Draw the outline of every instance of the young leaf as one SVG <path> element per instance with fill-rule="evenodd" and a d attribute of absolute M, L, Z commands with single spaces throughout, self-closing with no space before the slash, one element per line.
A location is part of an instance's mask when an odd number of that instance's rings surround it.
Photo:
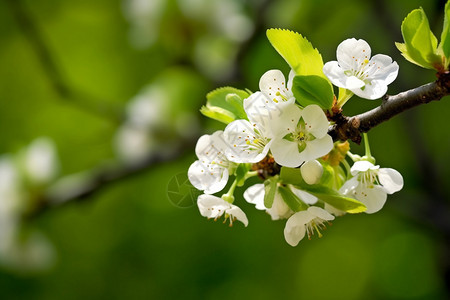
<path fill-rule="evenodd" d="M 332 85 L 326 80 L 319 76 L 315 75 L 298 75 L 294 77 L 292 91 L 298 103 L 304 107 L 311 104 L 315 104 L 319 105 L 322 109 L 331 109 L 334 95 Z"/>
<path fill-rule="evenodd" d="M 227 110 L 224 109 L 219 107 L 214 107 L 202 106 L 200 110 L 201 113 L 205 116 L 218 121 L 226 124 L 230 123 L 236 119 L 236 116 L 232 113 Z"/>
<path fill-rule="evenodd" d="M 308 209 L 309 206 L 306 204 L 288 188 L 283 186 L 278 186 L 278 191 L 281 196 L 283 200 L 288 206 L 290 209 L 296 212 Z"/>
<path fill-rule="evenodd" d="M 299 168 L 296 168 L 282 167 L 280 173 L 280 180 L 285 184 L 301 185 L 306 184 L 303 179 Z"/>
<path fill-rule="evenodd" d="M 436 69 L 443 64 L 440 56 L 436 54 L 437 52 L 437 39 L 431 31 L 427 17 L 423 9 L 419 8 L 412 11 L 404 20 L 401 27 L 403 37 L 405 42 L 404 44 L 396 43 L 397 48 L 401 51 L 404 57 L 411 62 L 425 68 L 432 69 Z"/>
<path fill-rule="evenodd" d="M 267 208 L 271 208 L 273 204 L 278 187 L 278 176 L 276 176 L 265 180 L 264 183 L 265 192 L 264 195 L 264 206 Z"/>
<path fill-rule="evenodd" d="M 266 33 L 269 40 L 272 45 L 291 67 L 297 75 L 316 75 L 323 78 L 328 81 L 322 70 L 323 68 L 323 62 L 321 54 L 311 44 L 308 40 L 298 33 L 282 29 L 268 29 Z"/>
<path fill-rule="evenodd" d="M 366 211 L 366 206 L 362 203 L 352 198 L 347 197 L 338 193 L 338 192 L 333 189 L 324 186 L 318 185 L 311 185 L 309 186 L 302 186 L 302 190 L 303 189 L 308 192 L 317 197 L 322 201 L 329 204 L 338 209 L 350 213 L 360 213 Z"/>
<path fill-rule="evenodd" d="M 449 21 L 450 15 L 450 1 L 448 1 L 445 6 L 444 18 L 444 22 L 443 29 L 441 37 L 441 42 L 439 46 L 442 49 L 443 53 L 447 59 L 447 60 L 450 59 L 450 19 Z"/>
<path fill-rule="evenodd" d="M 236 119 L 245 119 L 246 115 L 242 103 L 245 98 L 249 97 L 249 93 L 245 91 L 230 87 L 223 87 L 215 90 L 207 94 L 207 104 L 200 109 L 201 113 L 208 117 L 222 122 L 226 124 L 230 123 Z"/>

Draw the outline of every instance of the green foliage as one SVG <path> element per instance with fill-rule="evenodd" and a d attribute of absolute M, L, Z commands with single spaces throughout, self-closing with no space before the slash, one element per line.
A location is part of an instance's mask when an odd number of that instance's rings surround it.
<path fill-rule="evenodd" d="M 237 186 L 239 186 L 239 187 L 243 186 L 247 178 L 246 176 L 251 167 L 251 164 L 245 163 L 240 163 L 236 169 L 235 173 L 237 182 Z"/>
<path fill-rule="evenodd" d="M 200 112 L 205 116 L 227 124 L 237 119 L 247 119 L 245 112 L 243 108 L 243 100 L 249 96 L 248 92 L 231 87 L 223 87 L 215 90 L 207 94 L 207 104 L 200 109 Z"/>
<path fill-rule="evenodd" d="M 343 211 L 350 213 L 358 213 L 363 212 L 367 209 L 364 204 L 354 199 L 344 196 L 339 193 L 334 189 L 327 186 L 330 180 L 329 175 L 326 175 L 326 179 L 319 184 L 309 185 L 302 180 L 300 169 L 296 168 L 292 168 L 282 167 L 281 171 L 280 176 L 281 181 L 286 184 L 291 184 L 315 196 L 320 200 L 331 205 L 336 208 Z M 324 175 L 331 170 L 324 168 Z"/>
<path fill-rule="evenodd" d="M 308 209 L 308 205 L 301 200 L 298 196 L 294 194 L 290 188 L 282 186 L 278 186 L 278 191 L 284 201 L 289 207 L 292 210 L 296 212 L 304 210 Z"/>
<path fill-rule="evenodd" d="M 318 50 L 314 48 L 310 42 L 300 34 L 295 32 L 283 29 L 269 29 L 267 32 L 267 37 L 272 45 L 291 67 L 297 75 L 317 75 L 327 80 L 326 76 L 323 73 L 323 62 L 322 57 Z"/>
<path fill-rule="evenodd" d="M 443 52 L 447 60 L 450 58 L 450 26 L 449 22 L 450 14 L 450 1 L 448 2 L 447 2 L 445 6 L 444 19 L 443 30 L 441 36 L 441 41 L 439 47 Z M 448 61 L 446 67 L 447 68 L 448 66 Z"/>
<path fill-rule="evenodd" d="M 437 46 L 437 39 L 431 31 L 427 17 L 423 9 L 419 8 L 412 11 L 404 20 L 401 26 L 402 33 L 405 43 L 396 43 L 397 48 L 401 51 L 402 54 L 407 60 L 424 68 L 441 70 L 444 69 L 441 56 L 438 51 Z"/>
<path fill-rule="evenodd" d="M 330 83 L 322 77 L 315 75 L 298 75 L 294 77 L 292 91 L 299 104 L 305 107 L 306 106 L 311 104 L 315 104 L 319 105 L 322 109 L 330 109 L 332 105 L 334 96 L 332 87 Z"/>
<path fill-rule="evenodd" d="M 264 196 L 264 206 L 267 208 L 271 208 L 273 204 L 278 187 L 278 176 L 274 176 L 264 181 L 264 187 L 265 191 Z"/>
<path fill-rule="evenodd" d="M 317 197 L 322 201 L 329 204 L 338 209 L 350 213 L 360 213 L 366 211 L 366 206 L 362 203 L 352 198 L 347 197 L 342 195 L 333 189 L 320 185 L 310 185 L 306 187 L 302 186 L 301 188 Z"/>

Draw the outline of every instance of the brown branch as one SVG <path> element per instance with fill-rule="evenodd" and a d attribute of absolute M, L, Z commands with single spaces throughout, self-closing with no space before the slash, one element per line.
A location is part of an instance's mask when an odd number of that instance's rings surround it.
<path fill-rule="evenodd" d="M 351 140 L 359 144 L 361 140 L 361 133 L 367 132 L 374 127 L 411 108 L 434 101 L 440 100 L 443 97 L 450 94 L 450 72 L 438 74 L 438 80 L 410 90 L 392 96 L 388 95 L 384 95 L 382 104 L 378 107 L 358 115 L 351 117 L 344 116 L 340 111 L 330 118 L 336 123 L 330 127 L 328 133 L 332 136 L 333 140 L 343 140 L 341 141 Z"/>

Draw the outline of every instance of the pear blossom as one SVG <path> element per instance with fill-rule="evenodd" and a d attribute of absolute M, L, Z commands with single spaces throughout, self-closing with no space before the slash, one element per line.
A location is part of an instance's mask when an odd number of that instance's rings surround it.
<path fill-rule="evenodd" d="M 292 87 L 293 79 L 295 75 L 294 71 L 290 70 L 287 83 L 282 72 L 279 70 L 273 69 L 275 70 L 270 70 L 263 74 L 261 78 L 259 83 L 259 87 L 261 92 L 267 99 L 277 103 L 285 101 L 296 101 L 292 92 Z"/>
<path fill-rule="evenodd" d="M 384 205 L 387 198 L 387 194 L 392 194 L 402 189 L 403 185 L 403 177 L 399 172 L 391 168 L 382 168 L 367 161 L 356 161 L 351 169 L 351 173 L 354 177 L 344 183 L 340 190 L 341 193 L 346 195 L 351 196 L 365 204 L 368 209 L 364 212 L 371 214 L 379 211 Z"/>
<path fill-rule="evenodd" d="M 225 219 L 224 224 L 228 218 L 230 221 L 230 226 L 232 226 L 233 222 L 237 220 L 241 222 L 247 227 L 248 225 L 248 220 L 245 214 L 239 207 L 228 202 L 218 197 L 211 195 L 203 194 L 198 197 L 197 205 L 202 216 L 207 217 L 208 219 L 212 218 L 216 220 L 225 214 Z"/>
<path fill-rule="evenodd" d="M 306 161 L 314 160 L 329 153 L 333 147 L 333 141 L 330 135 L 328 135 L 328 129 L 329 123 L 322 109 L 317 105 L 307 105 L 304 109 L 300 109 L 297 105 L 292 104 L 283 106 L 283 110 L 279 117 L 274 120 L 272 129 L 274 133 L 274 138 L 270 150 L 276 162 L 282 166 L 293 167 L 297 167 Z"/>
<path fill-rule="evenodd" d="M 273 203 L 271 208 L 266 208 L 264 204 L 264 200 L 265 190 L 264 184 L 256 184 L 249 187 L 244 193 L 244 198 L 248 203 L 255 204 L 256 209 L 260 210 L 264 210 L 271 216 L 272 220 L 286 219 L 293 215 L 294 213 L 284 201 L 280 193 L 276 192 Z M 306 192 L 296 188 L 291 185 L 288 185 L 291 191 L 304 202 L 307 204 L 315 204 L 318 200 L 318 198 Z"/>
<path fill-rule="evenodd" d="M 314 231 L 316 231 L 319 237 L 322 237 L 320 230 L 324 230 L 326 228 L 325 223 L 329 223 L 329 221 L 334 220 L 335 217 L 323 209 L 315 206 L 311 206 L 306 210 L 298 212 L 293 215 L 287 220 L 284 231 L 284 235 L 287 243 L 292 246 L 296 246 L 304 237 L 307 233 L 309 240 L 313 234 L 314 236 Z"/>
<path fill-rule="evenodd" d="M 371 49 L 368 43 L 362 39 L 356 40 L 355 38 L 351 38 L 340 43 L 337 49 L 337 61 L 331 61 L 326 63 L 323 68 L 323 72 L 330 80 L 336 86 L 347 89 L 351 91 L 358 96 L 367 99 L 377 99 L 383 96 L 387 91 L 387 86 L 394 81 L 397 76 L 399 68 L 398 64 L 392 60 L 388 55 L 378 54 L 371 58 Z"/>
<path fill-rule="evenodd" d="M 56 177 L 59 171 L 59 161 L 57 157 L 56 148 L 52 140 L 46 137 L 42 137 L 34 140 L 24 152 L 24 169 L 29 180 L 38 185 L 48 183 Z"/>
<path fill-rule="evenodd" d="M 225 154 L 226 148 L 228 147 L 223 138 L 223 131 L 217 131 L 211 135 L 203 135 L 198 141 L 195 149 L 198 159 L 190 167 L 188 171 L 188 177 L 192 185 L 198 189 L 203 191 L 207 194 L 212 194 L 221 191 L 227 183 L 229 176 L 229 172 L 228 168 L 232 166 L 232 162 L 228 160 Z"/>

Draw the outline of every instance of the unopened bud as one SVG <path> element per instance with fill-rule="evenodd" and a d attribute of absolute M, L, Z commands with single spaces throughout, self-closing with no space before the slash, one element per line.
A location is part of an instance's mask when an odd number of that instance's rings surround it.
<path fill-rule="evenodd" d="M 301 174 L 305 182 L 310 185 L 315 184 L 319 182 L 322 176 L 323 172 L 323 166 L 316 160 L 312 160 L 304 163 L 300 168 Z"/>

